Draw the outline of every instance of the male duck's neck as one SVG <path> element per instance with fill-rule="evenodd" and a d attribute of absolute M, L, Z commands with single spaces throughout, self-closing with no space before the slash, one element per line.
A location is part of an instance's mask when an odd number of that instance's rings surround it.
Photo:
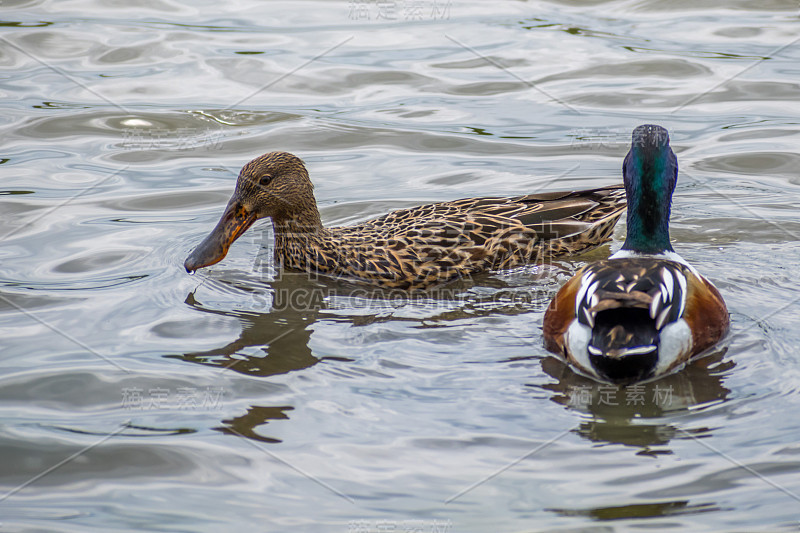
<path fill-rule="evenodd" d="M 627 237 L 622 249 L 644 254 L 657 254 L 667 251 L 673 251 L 670 241 L 669 227 L 671 192 L 665 184 L 664 167 L 658 161 L 653 164 L 649 161 L 631 161 L 639 166 L 632 171 L 641 173 L 642 179 L 636 180 L 636 184 L 626 183 L 626 192 L 628 201 L 627 222 Z"/>
<path fill-rule="evenodd" d="M 651 209 L 632 205 L 629 201 L 627 220 L 627 237 L 622 249 L 644 254 L 657 254 L 667 251 L 674 251 L 670 243 L 668 220 L 668 212 L 665 218 L 667 223 L 653 220 L 653 213 Z"/>

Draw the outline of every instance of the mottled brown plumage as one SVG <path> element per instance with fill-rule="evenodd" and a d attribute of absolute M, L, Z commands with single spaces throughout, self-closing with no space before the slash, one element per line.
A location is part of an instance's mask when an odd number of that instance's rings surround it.
<path fill-rule="evenodd" d="M 218 225 L 184 263 L 188 272 L 216 263 L 224 257 L 231 243 L 259 218 L 271 217 L 275 233 L 275 260 L 286 268 L 325 274 L 392 288 L 422 289 L 482 271 L 504 269 L 588 250 L 608 240 L 626 205 L 622 186 L 615 186 L 585 191 L 532 194 L 507 198 L 497 197 L 472 198 L 432 204 L 395 211 L 381 217 L 351 226 L 323 228 L 313 194 L 313 187 L 302 161 L 294 155 L 283 152 L 272 152 L 256 159 L 244 166 L 239 176 L 235 191 Z"/>

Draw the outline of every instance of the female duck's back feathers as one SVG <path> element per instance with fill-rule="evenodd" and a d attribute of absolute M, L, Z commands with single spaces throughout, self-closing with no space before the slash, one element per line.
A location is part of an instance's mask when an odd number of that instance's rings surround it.
<path fill-rule="evenodd" d="M 337 247 L 326 246 L 323 255 L 333 267 L 328 273 L 404 289 L 420 289 L 483 271 L 506 269 L 529 263 L 548 260 L 551 256 L 582 252 L 608 241 L 615 225 L 625 207 L 623 193 L 619 186 L 588 191 L 552 193 L 506 198 L 475 198 L 445 202 L 396 211 L 359 225 L 329 229 L 331 242 L 337 242 Z M 289 267 L 307 270 L 310 263 L 299 248 L 286 257 Z M 336 261 L 335 256 L 346 257 L 347 261 Z"/>
<path fill-rule="evenodd" d="M 508 198 L 496 197 L 472 198 L 432 204 L 395 211 L 381 217 L 351 226 L 328 228 L 322 226 L 305 167 L 297 157 L 282 152 L 273 152 L 248 163 L 240 174 L 235 191 L 217 227 L 185 261 L 187 272 L 213 264 L 224 257 L 230 244 L 258 218 L 271 217 L 275 234 L 275 258 L 283 267 L 341 277 L 391 288 L 421 289 L 486 270 L 511 268 L 522 264 L 547 260 L 552 256 L 583 252 L 608 241 L 615 225 L 626 206 L 624 190 L 619 186 L 582 191 L 533 194 Z"/>

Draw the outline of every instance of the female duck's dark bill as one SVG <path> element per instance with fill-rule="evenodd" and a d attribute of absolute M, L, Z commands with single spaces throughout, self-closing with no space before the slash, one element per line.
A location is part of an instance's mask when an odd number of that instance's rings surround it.
<path fill-rule="evenodd" d="M 191 273 L 201 268 L 212 265 L 222 260 L 226 255 L 231 244 L 249 228 L 258 218 L 255 213 L 250 212 L 238 202 L 230 202 L 220 220 L 213 230 L 189 256 L 184 262 L 184 266 L 187 272 Z"/>

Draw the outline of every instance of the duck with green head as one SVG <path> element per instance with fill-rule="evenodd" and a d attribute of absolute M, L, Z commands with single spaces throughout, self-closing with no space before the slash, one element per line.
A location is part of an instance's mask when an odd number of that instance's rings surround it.
<path fill-rule="evenodd" d="M 313 187 L 304 164 L 297 156 L 284 152 L 273 152 L 254 159 L 241 169 L 233 195 L 216 227 L 186 260 L 184 266 L 189 273 L 224 259 L 231 244 L 259 218 L 271 218 L 275 237 L 274 260 L 284 268 L 322 274 L 385 287 L 407 290 L 426 289 L 435 285 L 487 270 L 499 270 L 589 250 L 609 240 L 614 227 L 625 208 L 624 193 L 619 185 L 582 191 L 540 193 L 509 197 L 480 197 L 436 203 L 399 210 L 355 225 L 329 228 L 323 226 L 313 193 Z"/>
<path fill-rule="evenodd" d="M 678 172 L 677 159 L 670 146 L 668 130 L 656 125 L 641 125 L 633 131 L 631 148 L 623 163 L 623 177 L 628 201 L 627 238 L 622 248 L 607 260 L 591 263 L 583 267 L 558 292 L 546 311 L 543 324 L 546 348 L 562 357 L 582 373 L 599 380 L 623 384 L 652 378 L 678 370 L 693 357 L 713 347 L 728 331 L 729 315 L 719 291 L 672 249 L 669 233 L 670 208 Z"/>

